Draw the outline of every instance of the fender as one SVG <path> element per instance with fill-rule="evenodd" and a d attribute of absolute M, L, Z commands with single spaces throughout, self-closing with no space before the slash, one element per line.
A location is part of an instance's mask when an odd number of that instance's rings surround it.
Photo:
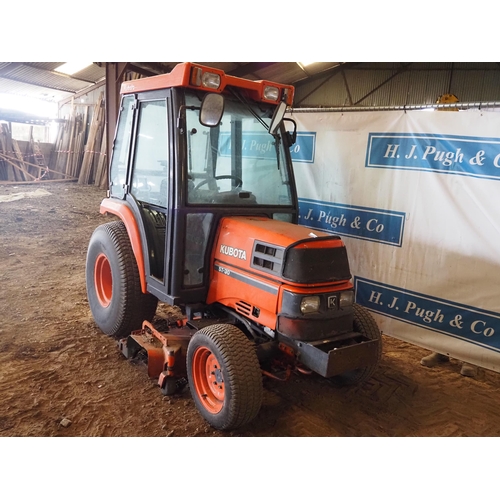
<path fill-rule="evenodd" d="M 122 201 L 106 198 L 101 202 L 100 209 L 100 213 L 103 214 L 111 213 L 119 217 L 125 225 L 131 244 L 132 248 L 138 267 L 141 286 L 142 293 L 148 293 L 147 288 L 145 270 L 143 249 L 142 247 L 139 229 L 134 216 L 130 208 L 124 203 Z"/>

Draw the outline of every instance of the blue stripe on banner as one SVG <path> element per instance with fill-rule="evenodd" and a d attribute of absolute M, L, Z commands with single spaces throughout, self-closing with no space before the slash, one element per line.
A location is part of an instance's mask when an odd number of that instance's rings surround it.
<path fill-rule="evenodd" d="M 428 171 L 490 179 L 500 180 L 500 139 L 490 138 L 432 134 L 394 133 L 369 133 L 365 167 L 370 168 L 381 168 Z"/>
<path fill-rule="evenodd" d="M 296 141 L 290 148 L 291 158 L 293 162 L 310 163 L 314 163 L 315 154 L 316 136 L 316 132 L 297 132 L 297 136 Z"/>
<path fill-rule="evenodd" d="M 494 351 L 500 351 L 500 315 L 496 313 L 407 290 L 360 277 L 354 277 L 355 301 L 361 305 L 374 312 L 420 327 L 434 331 L 476 344 Z"/>
<path fill-rule="evenodd" d="M 405 213 L 357 206 L 352 206 L 307 199 L 299 197 L 299 223 L 304 226 L 334 234 L 346 235 L 355 238 L 401 247 L 403 242 Z"/>

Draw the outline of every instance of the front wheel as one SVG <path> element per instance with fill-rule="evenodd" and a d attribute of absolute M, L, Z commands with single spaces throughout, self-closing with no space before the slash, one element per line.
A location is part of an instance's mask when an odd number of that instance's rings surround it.
<path fill-rule="evenodd" d="M 144 320 L 151 321 L 155 313 L 158 300 L 153 295 L 142 293 L 138 269 L 126 228 L 121 220 L 98 226 L 92 236 L 88 247 L 86 265 L 86 281 L 88 301 L 92 314 L 97 325 L 105 334 L 119 338 L 127 336 L 134 330 L 140 329 Z"/>
<path fill-rule="evenodd" d="M 242 426 L 254 419 L 261 407 L 263 394 L 261 370 L 254 346 L 237 326 L 227 324 L 214 324 L 199 330 L 192 338 L 189 344 L 187 354 L 187 372 L 190 390 L 197 409 L 209 424 L 217 429 L 226 430 Z"/>
<path fill-rule="evenodd" d="M 382 344 L 381 333 L 372 315 L 362 306 L 357 303 L 353 304 L 354 312 L 353 331 L 360 333 L 371 340 L 378 340 L 378 345 L 377 360 L 366 367 L 360 368 L 335 376 L 330 379 L 335 385 L 340 386 L 357 385 L 361 384 L 370 378 L 373 374 L 380 360 L 382 352 Z"/>

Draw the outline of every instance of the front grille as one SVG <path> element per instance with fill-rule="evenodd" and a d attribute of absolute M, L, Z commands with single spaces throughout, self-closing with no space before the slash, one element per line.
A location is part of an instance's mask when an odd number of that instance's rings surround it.
<path fill-rule="evenodd" d="M 256 269 L 265 271 L 275 275 L 280 275 L 282 268 L 284 248 L 275 246 L 256 241 L 254 247 L 252 254 L 251 266 Z"/>

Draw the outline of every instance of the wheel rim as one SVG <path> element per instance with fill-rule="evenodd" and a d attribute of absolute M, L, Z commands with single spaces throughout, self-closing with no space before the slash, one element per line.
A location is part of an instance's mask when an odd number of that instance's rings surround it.
<path fill-rule="evenodd" d="M 94 281 L 96 294 L 99 302 L 102 307 L 108 307 L 111 302 L 112 294 L 112 276 L 110 263 L 107 257 L 101 253 L 96 260 L 94 270 Z"/>
<path fill-rule="evenodd" d="M 208 349 L 204 347 L 198 347 L 193 355 L 192 362 L 192 373 L 195 389 L 199 399 L 206 410 L 213 414 L 220 412 L 224 404 L 225 392 L 225 386 L 221 366 L 215 355 Z"/>

